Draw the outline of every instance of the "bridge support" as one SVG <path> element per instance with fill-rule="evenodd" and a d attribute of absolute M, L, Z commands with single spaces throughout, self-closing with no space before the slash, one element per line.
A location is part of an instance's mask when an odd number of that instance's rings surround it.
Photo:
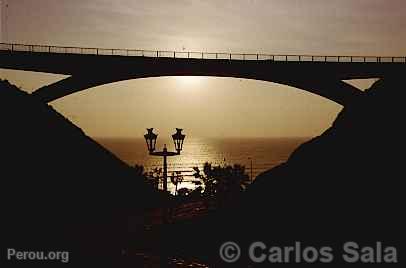
<path fill-rule="evenodd" d="M 57 82 L 40 88 L 33 92 L 32 91 L 32 95 L 38 98 L 42 101 L 46 103 L 50 102 L 59 98 L 84 90 L 97 86 L 110 83 L 129 79 L 128 77 L 122 76 L 118 77 L 116 76 L 112 77 L 111 75 L 107 74 L 100 74 L 96 77 L 91 74 L 84 74 L 82 75 L 73 75 Z"/>

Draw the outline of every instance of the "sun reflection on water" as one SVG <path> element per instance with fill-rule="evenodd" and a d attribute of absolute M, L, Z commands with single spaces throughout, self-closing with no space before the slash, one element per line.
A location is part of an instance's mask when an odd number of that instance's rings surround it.
<path fill-rule="evenodd" d="M 287 160 L 290 154 L 302 143 L 308 139 L 304 138 L 215 138 L 192 138 L 186 137 L 182 151 L 180 155 L 168 158 L 168 178 L 175 171 L 180 171 L 184 177 L 184 181 L 178 186 L 178 189 L 185 187 L 193 189 L 197 186 L 191 181 L 195 181 L 193 167 L 198 167 L 201 169 L 206 161 L 215 165 L 224 165 L 241 164 L 245 166 L 248 174 L 250 174 L 250 158 L 253 158 L 253 175 L 254 177 L 260 173 L 273 167 Z M 142 138 L 136 139 L 98 139 L 100 143 L 130 165 L 143 165 L 148 172 L 156 168 L 162 168 L 163 162 L 162 157 L 150 156 L 147 151 L 145 142 Z M 162 150 L 162 145 L 166 143 L 171 152 L 174 148 L 172 141 L 163 139 L 157 145 L 157 150 Z M 173 194 L 175 187 L 169 180 L 168 188 Z"/>

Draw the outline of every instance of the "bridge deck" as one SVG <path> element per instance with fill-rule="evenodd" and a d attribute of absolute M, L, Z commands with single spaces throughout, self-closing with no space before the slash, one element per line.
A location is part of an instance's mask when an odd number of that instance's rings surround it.
<path fill-rule="evenodd" d="M 287 55 L 277 54 L 249 53 L 235 53 L 213 52 L 172 51 L 150 50 L 128 49 L 112 49 L 102 48 L 80 47 L 57 46 L 43 45 L 19 44 L 0 43 L 0 50 L 4 51 L 53 53 L 62 54 L 101 55 L 114 56 L 141 57 L 165 58 L 198 59 L 216 59 L 239 60 L 247 60 L 251 61 L 260 60 L 285 61 L 302 62 L 340 62 L 349 63 L 353 62 L 378 63 L 406 63 L 406 56 L 365 56 L 343 55 L 338 56 L 334 55 L 301 55 L 285 54 Z"/>

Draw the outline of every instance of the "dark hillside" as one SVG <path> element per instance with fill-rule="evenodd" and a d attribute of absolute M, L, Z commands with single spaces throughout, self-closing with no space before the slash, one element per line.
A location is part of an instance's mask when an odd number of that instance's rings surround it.
<path fill-rule="evenodd" d="M 0 137 L 2 160 L 0 173 L 2 194 L 2 226 L 2 233 L 7 233 L 8 244 L 22 247 L 27 244 L 53 245 L 51 243 L 60 243 L 66 247 L 66 238 L 86 248 L 86 243 L 90 243 L 92 248 L 96 246 L 102 248 L 115 245 L 110 241 L 122 239 L 121 233 L 127 229 L 127 217 L 131 215 L 142 216 L 144 209 L 157 204 L 157 192 L 145 184 L 142 179 L 134 175 L 132 169 L 89 137 L 80 129 L 49 106 L 40 102 L 33 97 L 5 81 L 0 81 L 0 105 L 1 133 Z"/>

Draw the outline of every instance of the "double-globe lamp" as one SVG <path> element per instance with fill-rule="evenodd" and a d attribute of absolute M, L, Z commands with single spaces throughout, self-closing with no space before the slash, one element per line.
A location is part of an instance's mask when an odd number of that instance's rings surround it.
<path fill-rule="evenodd" d="M 178 128 L 176 128 L 176 133 L 172 135 L 172 137 L 175 147 L 176 152 L 171 152 L 167 150 L 166 145 L 165 143 L 163 150 L 164 151 L 158 152 L 155 151 L 156 147 L 156 142 L 158 135 L 154 133 L 153 132 L 153 128 L 147 128 L 147 132 L 144 136 L 144 137 L 146 141 L 148 150 L 150 155 L 158 156 L 162 156 L 164 158 L 163 165 L 163 189 L 166 193 L 167 191 L 167 157 L 170 156 L 180 155 L 181 150 L 182 151 L 184 139 L 185 139 L 186 135 L 182 134 L 182 129 Z"/>

